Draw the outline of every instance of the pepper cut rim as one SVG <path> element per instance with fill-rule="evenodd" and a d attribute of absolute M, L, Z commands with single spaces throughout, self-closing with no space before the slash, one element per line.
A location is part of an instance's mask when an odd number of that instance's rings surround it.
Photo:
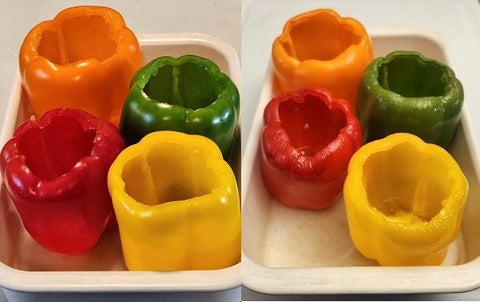
<path fill-rule="evenodd" d="M 337 154 L 355 150 L 362 144 L 354 139 L 357 135 L 362 136 L 357 132 L 360 127 L 349 103 L 342 99 L 336 99 L 327 90 L 315 88 L 316 89 L 304 89 L 299 91 L 282 94 L 271 100 L 265 109 L 264 117 L 265 125 L 262 132 L 262 145 L 268 160 L 277 167 L 285 171 L 309 178 L 314 175 L 321 178 L 325 176 L 327 170 L 339 168 L 335 166 L 329 167 L 325 165 L 325 160 L 330 157 L 334 158 Z M 289 130 L 291 125 L 285 126 L 282 115 L 282 107 L 289 101 L 303 106 L 308 100 L 320 102 L 324 112 L 329 118 L 328 129 L 322 126 L 320 130 L 324 132 L 326 141 L 320 143 L 314 132 L 310 141 L 317 142 L 317 147 L 308 152 L 303 152 L 300 143 L 299 135 L 307 133 L 311 126 L 307 122 L 300 131 Z M 311 114 L 316 113 L 294 108 L 292 110 Z M 275 138 L 275 142 L 267 141 L 266 136 Z"/>
<path fill-rule="evenodd" d="M 226 91 L 231 89 L 227 82 L 228 76 L 221 71 L 216 64 L 199 56 L 191 55 L 185 55 L 177 58 L 166 56 L 160 57 L 145 66 L 146 74 L 147 78 L 143 79 L 139 84 L 143 94 L 150 99 L 159 103 L 159 104 L 183 107 L 187 110 L 196 110 L 210 106 L 220 98 Z M 136 78 L 131 82 L 136 82 Z"/>
<path fill-rule="evenodd" d="M 128 45 L 123 45 L 126 40 L 135 38 L 133 32 L 127 28 L 123 17 L 114 9 L 103 6 L 77 6 L 67 8 L 58 13 L 53 19 L 41 22 L 32 29 L 28 35 L 30 38 L 28 44 L 24 45 L 24 49 L 28 51 L 29 60 L 38 59 L 44 59 L 57 68 L 66 67 L 70 65 L 77 65 L 81 66 L 90 62 L 105 63 L 121 53 L 129 53 Z"/>
<path fill-rule="evenodd" d="M 364 43 L 364 39 L 365 35 L 362 30 L 363 26 L 355 19 L 348 17 L 341 17 L 336 11 L 329 9 L 317 9 L 300 14 L 288 20 L 284 26 L 282 34 L 277 39 L 278 43 L 283 46 L 285 50 L 293 60 L 300 62 L 312 60 L 325 61 L 334 60 L 346 52 L 352 47 Z M 312 46 L 317 40 L 319 44 L 316 47 Z M 331 43 L 325 43 L 323 39 L 327 39 Z M 312 28 L 316 30 L 311 34 Z M 311 39 L 312 34 L 315 37 Z"/>
<path fill-rule="evenodd" d="M 121 152 L 111 167 L 109 173 L 109 186 L 112 195 L 116 195 L 112 200 L 122 200 L 123 205 L 133 214 L 147 217 L 156 211 L 167 211 L 170 206 L 179 207 L 179 203 L 183 204 L 182 207 L 189 207 L 188 203 L 194 204 L 206 202 L 205 196 L 212 195 L 218 195 L 227 185 L 222 179 L 227 179 L 227 175 L 233 175 L 228 165 L 223 159 L 222 153 L 214 142 L 207 138 L 199 135 L 194 135 L 173 131 L 157 131 L 147 135 L 138 143 L 130 146 Z M 198 162 L 202 164 L 206 170 L 212 172 L 213 182 L 206 184 L 205 179 L 192 179 L 194 187 L 204 186 L 200 193 L 183 195 L 183 198 L 167 198 L 162 201 L 156 196 L 156 201 L 146 200 L 136 200 L 139 195 L 170 195 L 161 191 L 151 194 L 142 189 L 145 183 L 151 183 L 151 188 L 162 185 L 152 179 L 139 177 L 138 173 L 152 174 L 157 173 L 152 165 L 163 163 L 170 168 L 181 170 L 181 167 L 173 165 L 174 161 L 170 158 L 171 164 L 157 158 L 151 157 L 154 152 L 165 150 L 175 144 L 180 152 L 174 155 L 180 159 L 189 162 L 187 157 L 190 152 L 192 156 L 199 157 Z M 135 189 L 135 193 L 129 192 L 126 178 L 139 182 L 133 186 L 141 186 Z M 133 165 L 130 172 L 126 172 L 127 165 Z M 171 196 L 181 196 L 171 192 Z M 179 171 L 170 171 L 174 174 Z M 125 173 L 132 174 L 127 177 Z M 174 185 L 177 179 L 173 179 Z"/>
<path fill-rule="evenodd" d="M 4 168 L 16 170 L 24 179 L 28 179 L 29 186 L 24 186 L 20 188 L 25 196 L 30 195 L 37 195 L 42 202 L 55 202 L 59 200 L 73 188 L 75 183 L 80 183 L 89 177 L 89 170 L 95 166 L 99 168 L 106 166 L 108 161 L 112 162 L 116 154 L 123 148 L 124 144 L 119 132 L 113 125 L 90 114 L 80 110 L 68 108 L 56 108 L 47 112 L 39 119 L 26 121 L 17 128 L 13 136 L 5 145 L 3 149 L 9 151 L 4 153 L 1 163 Z M 58 119 L 74 121 L 78 128 L 75 133 L 83 135 L 82 146 L 77 146 L 84 151 L 76 150 L 78 156 L 68 159 L 61 159 L 67 163 L 54 173 L 48 172 L 37 173 L 39 168 L 30 169 L 30 160 L 22 153 L 22 149 L 35 147 L 35 145 L 26 145 L 22 143 L 24 134 L 31 135 L 31 130 L 45 131 L 52 121 L 62 123 Z M 49 150 L 44 147 L 38 147 L 38 150 Z M 69 140 L 70 132 L 64 136 Z M 58 134 L 53 138 L 58 140 Z M 58 144 L 65 144 L 61 140 Z M 68 154 L 64 157 L 73 156 Z M 56 190 L 52 188 L 61 188 Z"/>
<path fill-rule="evenodd" d="M 390 92 L 401 96 L 408 99 L 418 99 L 427 98 L 448 97 L 452 92 L 453 87 L 451 85 L 452 81 L 456 80 L 455 74 L 447 65 L 432 59 L 427 58 L 415 51 L 395 51 L 382 58 L 378 58 L 371 64 L 375 65 L 374 72 L 376 76 L 376 81 L 375 85 L 379 85 L 386 93 Z"/>

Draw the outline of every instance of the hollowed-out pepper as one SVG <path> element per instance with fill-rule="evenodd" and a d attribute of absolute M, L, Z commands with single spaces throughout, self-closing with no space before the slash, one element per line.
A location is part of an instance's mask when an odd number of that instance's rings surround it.
<path fill-rule="evenodd" d="M 328 9 L 319 9 L 306 12 L 289 19 L 284 26 L 282 34 L 275 39 L 272 48 L 272 57 L 275 77 L 280 92 L 292 91 L 304 88 L 319 87 L 329 89 L 335 97 L 343 98 L 351 102 L 354 108 L 359 84 L 366 67 L 373 59 L 373 50 L 370 38 L 362 24 L 353 18 L 340 17 L 335 11 Z"/>
<path fill-rule="evenodd" d="M 120 128 L 127 144 L 133 144 L 137 142 L 148 133 L 161 130 L 168 130 L 201 135 L 208 137 L 216 142 L 226 159 L 231 147 L 236 129 L 239 112 L 239 93 L 233 81 L 225 74 L 219 68 L 215 63 L 207 59 L 192 55 L 186 55 L 178 58 L 168 57 L 160 57 L 154 60 L 138 71 L 133 79 L 130 92 L 127 98 L 122 114 Z"/>
<path fill-rule="evenodd" d="M 406 133 L 397 133 L 364 145 L 355 153 L 350 162 L 343 192 L 350 234 L 355 246 L 365 257 L 377 260 L 380 265 L 440 265 L 446 254 L 446 247 L 457 237 L 462 221 L 464 205 L 468 192 L 468 183 L 459 166 L 449 153 L 437 145 L 426 143 L 416 136 Z"/>
<path fill-rule="evenodd" d="M 134 74 L 143 64 L 143 57 L 136 37 L 132 31 L 126 27 L 124 20 L 118 12 L 108 7 L 94 6 L 79 6 L 68 8 L 62 11 L 52 20 L 42 22 L 35 26 L 27 35 L 24 40 L 19 53 L 19 65 L 23 86 L 28 96 L 28 100 L 35 115 L 39 117 L 52 108 L 67 107 L 80 109 L 111 122 L 118 127 L 121 111 L 129 90 L 130 82 Z"/>
<path fill-rule="evenodd" d="M 347 172 L 348 163 L 352 155 L 362 145 L 362 137 L 360 125 L 351 106 L 346 100 L 333 98 L 328 91 L 317 89 L 305 89 L 293 92 L 281 94 L 270 101 L 264 110 L 264 126 L 261 137 L 261 170 L 263 181 L 268 191 L 282 202 L 293 207 L 316 209 L 325 208 L 332 204 L 341 192 Z"/>
<path fill-rule="evenodd" d="M 229 165 L 224 161 L 217 145 L 207 137 L 171 131 L 157 131 L 147 135 L 139 143 L 132 145 L 121 152 L 109 170 L 108 183 L 119 227 L 124 259 L 129 270 L 170 270 L 215 269 L 223 268 L 236 264 L 240 258 L 240 213 L 239 194 L 234 175 Z"/>
<path fill-rule="evenodd" d="M 115 218 L 107 184 L 107 175 L 110 165 L 125 145 L 118 130 L 111 124 L 80 110 L 59 108 L 47 112 L 39 119 L 26 121 L 17 128 L 12 137 L 4 146 L 1 152 L 1 166 L 3 178 L 8 192 L 20 215 L 25 228 L 35 241 L 44 247 L 52 251 L 68 254 L 84 253 L 93 247 L 99 239 L 110 220 Z"/>
<path fill-rule="evenodd" d="M 462 84 L 456 77 L 452 69 L 437 61 L 426 58 L 417 52 L 409 51 L 395 51 L 386 56 L 375 59 L 367 68 L 361 82 L 357 105 L 357 115 L 362 126 L 365 141 L 375 140 L 396 132 L 405 132 L 415 134 L 427 142 L 437 144 L 443 147 L 448 146 L 454 136 L 460 117 L 464 97 Z"/>

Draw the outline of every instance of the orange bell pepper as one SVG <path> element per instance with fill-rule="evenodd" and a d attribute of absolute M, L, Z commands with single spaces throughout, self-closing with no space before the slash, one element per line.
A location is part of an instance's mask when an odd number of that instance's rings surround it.
<path fill-rule="evenodd" d="M 287 21 L 283 29 L 283 33 L 275 39 L 272 48 L 272 56 L 274 72 L 277 86 L 279 92 L 291 91 L 306 88 L 321 87 L 331 91 L 334 97 L 348 100 L 355 107 L 359 83 L 367 66 L 373 59 L 373 50 L 370 38 L 362 24 L 353 18 L 341 17 L 334 11 L 330 9 L 319 9 L 317 10 L 309 11 L 294 17 Z"/>
<path fill-rule="evenodd" d="M 143 65 L 143 58 L 137 38 L 131 30 L 126 27 L 124 20 L 118 12 L 108 7 L 96 6 L 79 6 L 68 8 L 62 11 L 52 20 L 44 21 L 35 26 L 26 36 L 20 49 L 19 56 L 19 63 L 23 86 L 26 92 L 34 114 L 38 117 L 42 116 L 48 110 L 59 107 L 69 107 L 84 110 L 98 117 L 111 122 L 118 127 L 121 111 L 129 89 L 130 82 L 134 74 Z"/>

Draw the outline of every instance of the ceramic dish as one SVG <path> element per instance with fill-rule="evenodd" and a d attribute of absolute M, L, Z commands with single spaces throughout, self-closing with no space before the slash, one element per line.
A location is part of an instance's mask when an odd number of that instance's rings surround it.
<path fill-rule="evenodd" d="M 381 267 L 374 261 L 365 258 L 355 249 L 349 235 L 342 197 L 337 200 L 334 206 L 323 211 L 301 210 L 287 207 L 271 196 L 265 188 L 260 174 L 259 161 L 260 150 L 259 146 L 260 136 L 263 125 L 263 109 L 275 93 L 271 68 L 269 66 L 248 139 L 242 162 L 242 181 L 243 185 L 242 200 L 242 260 L 243 284 L 254 291 L 271 294 L 365 293 L 399 293 L 460 291 L 474 288 L 480 283 L 480 236 L 479 171 L 479 155 L 468 111 L 463 110 L 461 121 L 454 141 L 448 149 L 464 171 L 470 186 L 461 232 L 457 238 L 449 247 L 447 256 L 442 266 L 433 267 Z M 395 50 L 416 50 L 429 57 L 448 64 L 455 70 L 443 41 L 439 35 L 425 29 L 399 28 L 375 28 L 369 30 L 376 57 L 385 55 Z"/>
<path fill-rule="evenodd" d="M 96 246 L 87 254 L 80 256 L 67 256 L 49 252 L 37 244 L 23 228 L 21 220 L 3 185 L 0 191 L 0 257 L 0 285 L 4 290 L 7 298 L 16 301 L 24 299 L 30 301 L 45 300 L 62 300 L 62 294 L 79 293 L 108 298 L 110 293 L 125 294 L 137 293 L 135 300 L 140 300 L 144 297 L 153 297 L 169 299 L 180 296 L 185 299 L 212 301 L 222 301 L 240 296 L 240 264 L 219 270 L 160 272 L 133 272 L 127 271 L 124 263 L 117 229 L 106 231 Z M 232 47 L 219 39 L 208 35 L 184 33 L 186 34 L 155 34 L 138 36 L 146 62 L 163 55 L 176 57 L 186 54 L 193 54 L 207 58 L 215 62 L 223 72 L 227 73 L 240 89 L 240 72 L 238 56 Z M 19 124 L 32 115 L 17 71 L 14 80 L 6 116 L 1 135 L 1 146 L 5 143 Z M 235 152 L 234 169 L 239 169 L 240 152 Z M 241 146 L 237 142 L 235 149 Z M 82 296 L 72 295 L 77 298 Z"/>

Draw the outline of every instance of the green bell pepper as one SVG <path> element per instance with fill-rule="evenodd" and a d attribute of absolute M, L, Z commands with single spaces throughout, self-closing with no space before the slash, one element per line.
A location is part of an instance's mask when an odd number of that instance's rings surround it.
<path fill-rule="evenodd" d="M 460 117 L 464 97 L 462 84 L 456 77 L 452 69 L 445 65 L 432 59 L 426 58 L 418 52 L 408 51 L 395 51 L 386 56 L 375 59 L 367 68 L 360 84 L 360 90 L 357 102 L 357 115 L 361 124 L 366 142 L 381 138 L 396 132 L 405 132 L 414 134 L 420 137 L 425 141 L 445 147 L 449 145 L 455 133 Z"/>
<path fill-rule="evenodd" d="M 239 112 L 240 103 L 238 89 L 228 75 L 222 72 L 215 63 L 207 59 L 192 55 L 186 55 L 176 58 L 166 56 L 160 57 L 152 61 L 138 71 L 132 80 L 130 91 L 123 108 L 120 124 L 120 130 L 127 145 L 135 144 L 148 133 L 161 130 L 177 131 L 189 134 L 198 134 L 209 138 L 217 144 L 222 152 L 224 159 L 228 157 L 235 134 Z"/>

